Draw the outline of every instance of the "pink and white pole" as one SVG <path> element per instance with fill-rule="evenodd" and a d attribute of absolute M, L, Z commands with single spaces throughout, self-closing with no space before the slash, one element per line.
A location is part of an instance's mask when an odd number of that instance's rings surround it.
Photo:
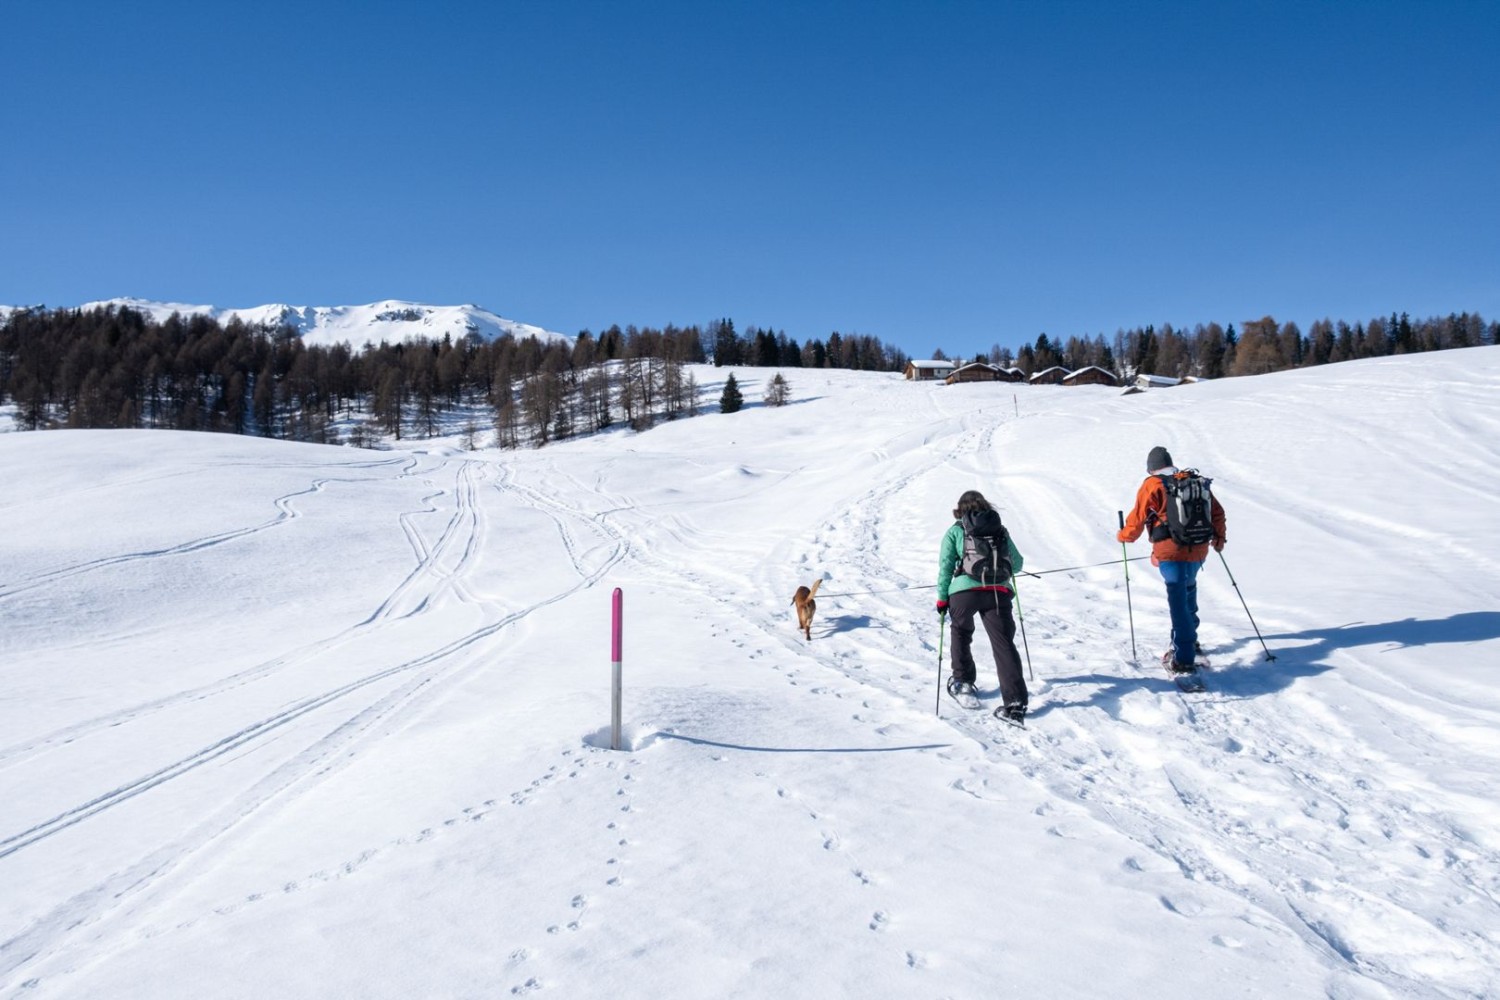
<path fill-rule="evenodd" d="M 612 705 L 611 746 L 612 750 L 621 750 L 622 722 L 622 638 L 623 594 L 621 588 L 615 588 L 612 597 Z"/>

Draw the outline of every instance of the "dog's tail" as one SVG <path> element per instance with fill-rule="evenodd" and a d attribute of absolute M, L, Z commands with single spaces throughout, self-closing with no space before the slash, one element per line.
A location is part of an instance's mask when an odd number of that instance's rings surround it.
<path fill-rule="evenodd" d="M 814 582 L 810 590 L 809 597 L 815 597 L 816 594 L 821 583 L 821 578 L 820 578 Z"/>

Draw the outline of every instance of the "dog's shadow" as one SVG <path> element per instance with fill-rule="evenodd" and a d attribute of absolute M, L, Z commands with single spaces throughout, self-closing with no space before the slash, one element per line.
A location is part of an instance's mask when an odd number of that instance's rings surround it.
<path fill-rule="evenodd" d="M 820 630 L 815 624 L 815 630 L 823 636 L 827 636 L 859 629 L 868 629 L 873 628 L 891 630 L 889 625 L 878 622 L 869 615 L 837 615 L 822 618 Z"/>

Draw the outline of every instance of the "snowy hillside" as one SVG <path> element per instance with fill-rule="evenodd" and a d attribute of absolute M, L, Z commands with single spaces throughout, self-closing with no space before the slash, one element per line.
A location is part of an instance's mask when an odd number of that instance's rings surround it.
<path fill-rule="evenodd" d="M 788 372 L 794 401 L 516 453 L 464 452 L 427 441 L 383 453 L 168 431 L 62 431 L 2 435 L 0 591 L 0 997 L 1141 997 L 1483 997 L 1500 995 L 1500 690 L 1500 554 L 1500 349 L 1477 348 L 1120 395 L 1117 390 L 977 384 L 949 387 L 848 371 Z M 1020 581 L 1034 713 L 1023 732 L 936 700 L 939 634 L 933 607 L 937 544 L 958 494 L 975 487 L 997 501 L 1034 576 Z M 1267 660 L 1222 563 L 1212 560 L 1199 583 L 1210 691 L 1184 696 L 1154 667 L 1168 630 L 1162 583 L 1147 562 L 1131 562 L 1129 601 L 1113 531 L 1156 443 L 1212 476 L 1230 519 L 1225 558 L 1276 660 Z M 608 750 L 610 594 L 623 588 L 626 750 Z M 822 578 L 810 644 L 793 629 L 791 592 Z M 770 371 L 736 370 L 747 399 L 756 404 Z M 994 676 L 979 638 L 980 686 L 993 706 Z M 696 376 L 714 399 L 728 371 L 701 368 Z"/>
<path fill-rule="evenodd" d="M 108 306 L 128 307 L 162 322 L 175 312 L 184 315 L 205 314 L 225 324 L 235 317 L 252 326 L 290 327 L 298 331 L 308 344 L 327 346 L 347 340 L 355 349 L 384 340 L 391 343 L 418 337 L 440 340 L 446 335 L 456 340 L 471 333 L 490 341 L 508 333 L 518 338 L 535 336 L 542 340 L 560 339 L 570 341 L 572 337 L 503 318 L 475 305 L 437 306 L 394 300 L 354 306 L 291 306 L 278 304 L 239 309 L 177 303 L 165 303 L 129 298 L 120 298 L 87 303 L 79 308 L 90 309 Z"/>

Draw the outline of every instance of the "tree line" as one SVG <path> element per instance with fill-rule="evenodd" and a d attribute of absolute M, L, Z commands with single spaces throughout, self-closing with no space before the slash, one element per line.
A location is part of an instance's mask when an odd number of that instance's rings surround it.
<path fill-rule="evenodd" d="M 570 341 L 506 336 L 488 342 L 477 336 L 366 345 L 309 346 L 292 329 L 252 327 L 235 318 L 222 325 L 209 315 L 173 315 L 161 322 L 131 308 L 110 306 L 86 310 L 18 309 L 0 325 L 0 404 L 12 403 L 20 427 L 128 428 L 151 427 L 252 434 L 306 441 L 372 446 L 384 436 L 426 438 L 458 430 L 472 447 L 483 438 L 505 448 L 534 446 L 623 424 L 637 430 L 698 412 L 700 391 L 689 364 L 900 371 L 909 358 L 873 336 L 835 333 L 800 343 L 780 331 L 752 326 L 739 333 L 727 317 L 701 327 L 611 327 L 597 335 L 585 329 Z M 1414 321 L 1405 312 L 1354 324 L 1323 319 L 1303 330 L 1267 317 L 1235 325 L 1147 326 L 1117 331 L 1113 337 L 1038 338 L 1016 350 L 995 345 L 984 360 L 1031 374 L 1055 365 L 1075 369 L 1094 365 L 1126 377 L 1139 373 L 1219 378 L 1365 358 L 1500 343 L 1500 325 L 1468 312 Z"/>
<path fill-rule="evenodd" d="M 0 327 L 0 404 L 13 403 L 21 428 L 158 428 L 252 434 L 303 441 L 373 446 L 382 436 L 427 438 L 458 430 L 472 448 L 484 437 L 505 448 L 534 446 L 623 424 L 638 430 L 697 412 L 700 390 L 688 365 L 707 363 L 711 344 L 714 364 L 851 369 L 898 371 L 906 365 L 906 355 L 870 337 L 838 334 L 800 344 L 783 333 L 754 327 L 738 334 L 729 318 L 701 327 L 611 327 L 597 335 L 585 329 L 570 341 L 504 336 L 489 342 L 476 335 L 367 345 L 356 352 L 349 344 L 307 345 L 293 329 L 253 327 L 235 318 L 222 325 L 211 316 L 174 314 L 159 322 L 137 310 L 112 305 L 89 310 L 27 309 L 11 313 Z"/>
<path fill-rule="evenodd" d="M 1072 370 L 1095 365 L 1123 378 L 1145 373 L 1174 377 L 1217 378 L 1259 374 L 1288 369 L 1351 360 L 1500 343 L 1500 321 L 1487 324 L 1479 314 L 1466 312 L 1414 321 L 1405 313 L 1353 324 L 1325 319 L 1313 323 L 1305 334 L 1294 322 L 1279 323 L 1270 316 L 1244 323 L 1237 333 L 1234 324 L 1199 323 L 1190 330 L 1166 324 L 1118 330 L 1110 342 L 1102 336 L 1053 339 L 1044 333 L 1015 351 L 995 345 L 984 359 L 1002 367 L 1018 367 L 1028 375 L 1057 365 Z"/>

